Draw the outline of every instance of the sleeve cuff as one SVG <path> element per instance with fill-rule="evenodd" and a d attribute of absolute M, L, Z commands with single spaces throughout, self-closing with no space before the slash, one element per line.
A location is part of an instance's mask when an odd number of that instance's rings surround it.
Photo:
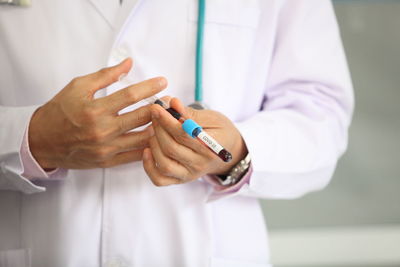
<path fill-rule="evenodd" d="M 250 182 L 251 177 L 253 170 L 252 166 L 251 164 L 247 172 L 241 179 L 239 182 L 233 185 L 228 187 L 220 185 L 220 184 L 217 180 L 217 178 L 213 175 L 207 175 L 203 177 L 203 180 L 208 183 L 212 186 L 212 190 L 207 200 L 207 202 L 213 201 L 222 198 L 235 195 L 240 192 L 244 189 L 247 188 Z"/>

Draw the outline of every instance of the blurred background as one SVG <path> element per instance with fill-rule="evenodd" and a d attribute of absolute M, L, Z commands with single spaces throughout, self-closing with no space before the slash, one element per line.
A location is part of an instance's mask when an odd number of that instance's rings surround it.
<path fill-rule="evenodd" d="M 313 266 L 326 267 L 346 266 L 353 267 L 389 267 L 400 266 L 400 141 L 400 71 L 400 0 L 335 0 L 334 4 L 354 83 L 356 99 L 356 108 L 350 134 L 349 150 L 339 163 L 335 176 L 327 189 L 296 200 L 263 200 L 262 205 L 269 228 L 273 262 L 276 267 L 309 267 Z"/>

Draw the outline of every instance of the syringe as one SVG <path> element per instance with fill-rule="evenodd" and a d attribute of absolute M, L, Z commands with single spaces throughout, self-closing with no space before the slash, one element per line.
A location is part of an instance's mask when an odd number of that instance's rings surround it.
<path fill-rule="evenodd" d="M 161 100 L 157 96 L 153 96 L 144 100 L 151 104 L 157 104 L 165 109 L 176 119 L 182 123 L 182 127 L 185 132 L 189 134 L 192 138 L 196 138 L 204 144 L 213 152 L 220 158 L 225 162 L 228 162 L 232 160 L 232 154 L 228 151 L 222 146 L 212 137 L 208 133 L 203 130 L 201 126 L 197 124 L 194 120 L 190 119 L 186 119 L 178 112 L 174 109 L 169 107 Z"/>

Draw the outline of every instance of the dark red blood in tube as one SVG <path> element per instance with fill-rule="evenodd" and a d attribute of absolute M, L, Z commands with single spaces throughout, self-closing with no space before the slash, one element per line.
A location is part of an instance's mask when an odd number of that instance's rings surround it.
<path fill-rule="evenodd" d="M 227 149 L 222 149 L 218 154 L 219 157 L 225 162 L 230 162 L 232 159 L 233 158 L 231 153 L 226 150 Z"/>

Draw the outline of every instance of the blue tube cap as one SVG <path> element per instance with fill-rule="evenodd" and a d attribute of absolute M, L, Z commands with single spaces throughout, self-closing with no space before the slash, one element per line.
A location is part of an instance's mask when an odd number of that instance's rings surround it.
<path fill-rule="evenodd" d="M 188 119 L 187 120 L 186 119 L 182 125 L 183 130 L 193 138 L 197 137 L 193 134 L 195 133 L 197 129 L 202 130 L 202 127 L 195 122 L 194 120 Z"/>

